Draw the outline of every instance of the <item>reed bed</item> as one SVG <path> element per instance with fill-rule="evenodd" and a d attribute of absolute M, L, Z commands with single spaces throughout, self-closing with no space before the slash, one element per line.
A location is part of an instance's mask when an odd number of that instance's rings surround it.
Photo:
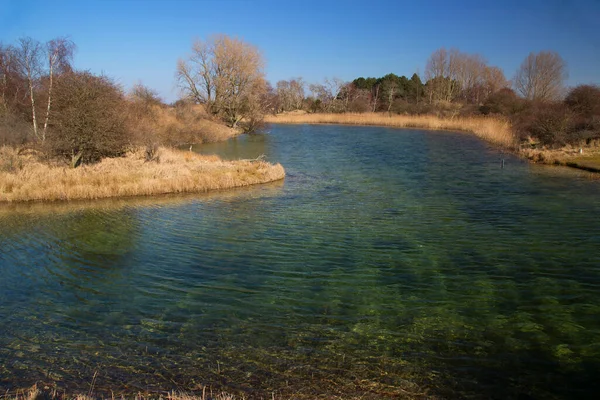
<path fill-rule="evenodd" d="M 147 161 L 143 148 L 133 151 L 120 158 L 109 158 L 93 165 L 85 165 L 75 169 L 62 165 L 52 165 L 41 161 L 34 155 L 20 156 L 13 148 L 3 147 L 0 151 L 0 202 L 47 201 L 97 199 L 115 197 L 141 196 L 177 193 L 204 192 L 259 184 L 283 179 L 285 175 L 284 168 L 279 164 L 273 164 L 260 160 L 223 161 L 216 156 L 204 156 L 192 152 L 163 148 L 159 148 L 155 160 Z"/>
<path fill-rule="evenodd" d="M 469 132 L 493 144 L 512 149 L 516 147 L 517 140 L 509 121 L 495 117 L 474 116 L 466 117 L 443 118 L 432 115 L 393 115 L 378 113 L 354 113 L 334 114 L 324 113 L 302 114 L 287 114 L 271 115 L 266 117 L 265 121 L 271 123 L 294 124 L 336 124 L 359 125 L 372 125 L 403 128 L 414 128 L 434 130 L 448 130 Z"/>

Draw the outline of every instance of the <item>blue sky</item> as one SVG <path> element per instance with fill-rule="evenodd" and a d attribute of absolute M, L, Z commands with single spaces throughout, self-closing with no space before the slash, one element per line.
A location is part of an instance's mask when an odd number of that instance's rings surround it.
<path fill-rule="evenodd" d="M 267 62 L 266 77 L 274 84 L 277 80 L 300 76 L 309 82 L 321 81 L 326 77 L 338 77 L 348 81 L 360 76 L 381 76 L 391 72 L 402 76 L 424 71 L 426 60 L 433 51 L 443 46 L 471 53 L 480 53 L 493 65 L 500 66 L 509 79 L 530 51 L 555 50 L 566 60 L 569 68 L 569 84 L 600 83 L 600 1 L 535 0 L 479 1 L 327 1 L 262 1 L 258 0 L 188 1 L 137 0 L 121 1 L 0 0 L 0 41 L 8 45 L 23 35 L 43 41 L 66 34 L 78 45 L 74 66 L 111 76 L 126 88 L 139 81 L 157 90 L 166 101 L 176 100 L 178 93 L 173 79 L 177 59 L 187 54 L 195 37 L 204 38 L 217 32 L 240 37 L 260 48 Z"/>

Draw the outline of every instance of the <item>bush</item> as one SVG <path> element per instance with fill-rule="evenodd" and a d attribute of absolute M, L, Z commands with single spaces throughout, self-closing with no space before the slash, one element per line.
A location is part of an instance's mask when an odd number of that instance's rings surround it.
<path fill-rule="evenodd" d="M 53 121 L 47 140 L 47 144 L 51 152 L 55 155 L 65 157 L 71 157 L 81 153 L 81 161 L 87 163 L 96 162 L 105 157 L 112 157 L 122 155 L 126 150 L 129 138 L 127 133 L 124 114 L 125 102 L 123 94 L 119 87 L 107 77 L 94 75 L 89 72 L 74 72 L 62 75 L 54 93 Z"/>
<path fill-rule="evenodd" d="M 591 85 L 580 85 L 571 90 L 566 97 L 564 102 L 571 110 L 580 115 L 587 118 L 595 116 L 600 116 L 600 87 Z"/>
<path fill-rule="evenodd" d="M 7 109 L 0 103 L 0 146 L 10 145 L 11 146 L 17 146 L 25 144 L 28 141 L 31 130 L 31 125 L 25 120 L 16 115 Z"/>
<path fill-rule="evenodd" d="M 541 145 L 552 147 L 564 146 L 565 144 L 577 142 L 579 139 L 574 128 L 574 115 L 563 103 L 532 103 L 531 106 L 514 118 L 514 125 L 522 140 L 529 138 L 536 139 Z"/>
<path fill-rule="evenodd" d="M 483 115 L 493 114 L 497 114 L 505 116 L 512 116 L 522 111 L 526 106 L 526 102 L 522 99 L 518 97 L 514 91 L 508 88 L 504 88 L 496 92 L 489 96 L 479 110 Z"/>

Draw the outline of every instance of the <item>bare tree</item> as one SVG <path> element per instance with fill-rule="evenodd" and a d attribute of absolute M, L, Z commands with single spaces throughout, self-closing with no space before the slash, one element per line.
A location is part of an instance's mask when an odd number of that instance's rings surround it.
<path fill-rule="evenodd" d="M 460 53 L 455 49 L 448 51 L 444 48 L 440 48 L 431 55 L 427 62 L 425 73 L 428 83 L 428 87 L 430 98 L 430 102 L 437 101 L 452 101 L 458 93 L 459 89 L 457 78 L 460 66 Z"/>
<path fill-rule="evenodd" d="M 300 109 L 301 110 L 305 94 L 304 90 L 305 84 L 301 77 L 287 81 L 285 80 L 278 81 L 276 85 L 276 90 L 280 105 L 281 111 L 288 111 Z"/>
<path fill-rule="evenodd" d="M 38 139 L 42 139 L 38 134 L 38 130 L 36 114 L 35 95 L 35 87 L 39 81 L 42 69 L 43 47 L 39 42 L 31 38 L 27 37 L 18 39 L 18 46 L 11 49 L 15 57 L 15 61 L 21 75 L 26 77 L 31 105 L 32 121 L 34 136 Z"/>
<path fill-rule="evenodd" d="M 10 63 L 10 52 L 0 42 L 0 94 L 1 104 L 6 111 L 7 107 L 7 103 L 6 98 L 8 83 L 8 71 Z"/>
<path fill-rule="evenodd" d="M 517 72 L 514 79 L 514 84 L 516 89 L 521 95 L 530 100 L 550 101 L 560 99 L 564 88 L 563 83 L 567 76 L 567 68 L 565 62 L 557 52 L 541 52 L 536 54 L 530 53 L 523 62 Z"/>
<path fill-rule="evenodd" d="M 183 92 L 197 103 L 205 104 L 208 112 L 219 115 L 234 127 L 246 116 L 255 112 L 256 108 L 254 102 L 263 95 L 267 88 L 263 70 L 264 66 L 263 58 L 257 48 L 237 38 L 232 38 L 226 35 L 216 35 L 204 42 L 197 40 L 193 43 L 192 54 L 187 60 L 179 59 L 177 67 L 176 78 Z"/>
<path fill-rule="evenodd" d="M 62 37 L 48 41 L 46 45 L 48 68 L 48 75 L 49 79 L 48 88 L 47 107 L 43 131 L 41 136 L 43 141 L 45 141 L 50 114 L 52 101 L 52 93 L 54 81 L 54 76 L 56 72 L 63 72 L 71 69 L 70 63 L 71 63 L 76 46 L 70 39 Z"/>
<path fill-rule="evenodd" d="M 372 110 L 370 111 L 375 112 L 377 109 L 380 89 L 380 85 L 379 84 L 375 84 L 372 89 L 371 92 L 371 96 Z"/>
<path fill-rule="evenodd" d="M 214 42 L 210 40 L 206 42 L 196 39 L 192 46 L 192 53 L 187 60 L 182 59 L 178 60 L 176 76 L 180 87 L 185 94 L 196 102 L 204 104 L 210 113 L 214 100 L 215 83 L 214 78 L 217 72 L 213 61 L 214 53 Z"/>
<path fill-rule="evenodd" d="M 342 90 L 346 84 L 343 80 L 334 77 L 330 79 L 326 78 L 323 84 L 313 84 L 309 85 L 309 88 L 312 93 L 312 95 L 320 104 L 323 111 L 327 112 L 344 111 L 345 99 L 342 98 L 343 96 Z"/>
<path fill-rule="evenodd" d="M 504 88 L 510 87 L 510 82 L 506 78 L 502 70 L 499 67 L 489 66 L 485 68 L 483 75 L 483 90 L 482 97 L 478 100 L 484 101 L 491 95 L 495 93 Z"/>
<path fill-rule="evenodd" d="M 386 80 L 383 82 L 384 88 L 384 90 L 386 94 L 386 99 L 388 104 L 387 111 L 389 113 L 391 113 L 391 109 L 395 98 L 399 88 L 398 89 L 398 84 L 396 80 Z"/>
<path fill-rule="evenodd" d="M 471 103 L 479 103 L 480 91 L 484 77 L 485 71 L 487 64 L 486 60 L 481 56 L 477 54 L 469 54 L 457 52 L 456 57 L 456 64 L 455 79 L 460 90 L 460 97 L 464 100 Z"/>

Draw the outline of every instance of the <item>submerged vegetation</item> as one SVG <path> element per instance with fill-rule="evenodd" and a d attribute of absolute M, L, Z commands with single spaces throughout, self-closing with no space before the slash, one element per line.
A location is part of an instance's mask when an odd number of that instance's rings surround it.
<path fill-rule="evenodd" d="M 600 171 L 600 89 L 592 84 L 565 90 L 566 63 L 554 52 L 530 53 L 515 75 L 514 88 L 499 68 L 490 65 L 480 56 L 442 49 L 433 53 L 426 65 L 424 80 L 416 73 L 409 77 L 389 74 L 379 78 L 359 77 L 348 83 L 337 78 L 309 86 L 300 78 L 277 82 L 275 89 L 264 78 L 264 61 L 257 48 L 241 40 L 222 35 L 195 42 L 190 56 L 177 62 L 176 75 L 183 97 L 169 106 L 153 90 L 138 83 L 128 92 L 107 77 L 72 68 L 75 45 L 62 37 L 43 44 L 27 37 L 10 46 L 0 46 L 0 203 L 95 199 L 180 193 L 197 193 L 282 180 L 286 174 L 282 165 L 266 163 L 263 159 L 228 161 L 175 148 L 185 145 L 221 141 L 258 128 L 263 123 L 377 125 L 404 128 L 465 131 L 538 162 L 575 166 L 592 171 Z M 544 359 L 575 375 L 580 364 L 597 362 L 598 348 L 569 348 L 571 337 L 586 343 L 588 333 L 570 318 L 571 306 L 560 308 L 549 322 L 523 311 L 490 314 L 489 320 L 469 317 L 470 309 L 458 310 L 442 306 L 423 307 L 431 293 L 419 297 L 405 288 L 396 292 L 378 281 L 364 294 L 357 293 L 354 285 L 341 286 L 337 297 L 312 313 L 322 317 L 324 330 L 308 327 L 284 340 L 286 347 L 279 351 L 257 347 L 222 349 L 218 356 L 232 362 L 239 359 L 269 371 L 274 381 L 260 382 L 250 371 L 232 369 L 230 376 L 246 385 L 240 391 L 259 386 L 265 392 L 284 382 L 297 391 L 309 377 L 331 394 L 359 393 L 362 398 L 429 396 L 420 384 L 438 382 L 443 374 L 424 362 L 418 369 L 403 360 L 406 349 L 438 357 L 469 356 L 475 351 L 486 357 L 502 353 L 533 358 L 543 347 L 553 353 Z M 330 330 L 348 306 L 340 301 L 363 295 L 369 302 L 381 296 L 380 304 L 419 304 L 411 318 L 386 324 L 400 314 L 377 315 L 366 306 L 356 314 L 377 316 L 376 322 L 359 322 L 348 329 Z M 467 304 L 499 309 L 505 298 L 484 276 L 467 291 L 462 284 L 450 289 L 442 274 L 426 278 L 422 268 L 415 268 L 413 280 L 439 280 L 438 297 L 460 293 L 471 296 Z M 391 246 L 399 252 L 381 262 L 382 266 L 405 257 L 403 246 L 413 253 L 429 257 L 420 244 L 398 244 L 382 240 L 363 250 L 358 242 L 348 246 L 342 258 L 353 252 L 360 270 L 383 255 L 382 250 Z M 489 250 L 471 256 L 466 246 L 450 256 L 462 263 L 488 265 Z M 328 357 L 314 358 L 310 351 L 298 356 L 299 349 L 312 349 L 311 341 L 321 340 L 329 331 Z M 379 347 L 385 355 L 376 360 L 377 371 L 362 358 L 352 359 L 358 346 L 369 350 Z M 313 244 L 320 261 L 330 256 L 327 246 L 300 236 L 285 246 Z M 66 396 L 33 388 L 29 391 L 5 396 L 17 399 Z M 532 288 L 553 296 L 543 300 L 553 304 L 562 298 L 561 288 L 540 283 Z M 309 215 L 315 205 L 347 178 L 345 174 L 319 194 L 303 213 Z M 206 399 L 202 395 L 164 394 L 167 400 Z M 284 307 L 290 296 L 256 303 Z M 166 329 L 162 321 L 147 319 L 148 331 Z M 189 337 L 205 328 L 191 325 L 179 333 Z M 312 398 L 315 392 L 310 389 L 289 395 L 294 398 Z M 521 359 L 503 358 L 508 369 L 521 365 Z M 217 373 L 208 373 L 214 382 L 223 382 L 219 363 Z M 446 260 L 427 260 L 434 266 L 452 265 Z M 348 214 L 364 212 L 353 204 L 347 206 Z M 141 378 L 153 391 L 150 380 L 154 370 Z M 506 285 L 514 285 L 521 277 L 506 277 Z M 376 186 L 364 198 L 385 192 Z M 440 339 L 435 348 L 425 345 L 431 338 Z M 390 239 L 397 236 L 397 224 L 388 231 Z M 560 334 L 543 333 L 542 324 Z M 492 242 L 500 235 L 494 230 L 487 242 Z M 462 344 L 484 344 L 474 350 Z M 392 207 L 386 210 L 397 216 L 402 213 Z M 209 397 L 233 400 L 228 394 Z M 74 397 L 87 400 L 93 393 Z M 409 327 L 400 335 L 397 326 Z M 314 296 L 313 287 L 303 298 Z M 328 228 L 342 220 L 330 220 Z M 334 214 L 327 210 L 319 219 Z M 493 373 L 501 366 L 489 365 Z M 240 233 L 237 224 L 232 237 Z M 450 236 L 455 247 L 459 240 Z M 381 237 L 381 229 L 372 237 Z"/>

